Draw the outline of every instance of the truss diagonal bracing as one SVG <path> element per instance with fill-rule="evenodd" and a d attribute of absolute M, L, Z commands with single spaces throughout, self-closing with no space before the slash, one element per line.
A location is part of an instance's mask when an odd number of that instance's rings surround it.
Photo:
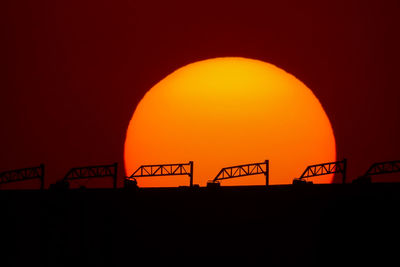
<path fill-rule="evenodd" d="M 19 169 L 1 172 L 0 175 L 0 184 L 27 180 L 34 179 L 40 179 L 41 183 L 41 189 L 45 188 L 44 187 L 44 166 L 42 163 L 40 166 L 28 168 Z"/>
<path fill-rule="evenodd" d="M 113 178 L 113 187 L 116 188 L 117 174 L 117 163 L 116 163 L 109 165 L 105 165 L 89 166 L 73 168 L 68 171 L 63 180 L 74 180 L 79 179 L 94 178 L 109 177 Z"/>
<path fill-rule="evenodd" d="M 190 187 L 194 186 L 193 185 L 193 163 L 191 160 L 189 163 L 171 164 L 149 165 L 143 165 L 138 168 L 133 174 L 125 179 L 132 180 L 136 180 L 136 178 L 141 177 L 165 176 L 180 175 L 188 175 L 190 179 Z"/>
<path fill-rule="evenodd" d="M 331 162 L 327 163 L 312 165 L 308 166 L 300 177 L 299 179 L 302 180 L 305 178 L 307 178 L 324 175 L 337 173 L 341 173 L 342 175 L 342 182 L 344 185 L 346 176 L 347 161 L 348 160 L 344 159 L 341 161 Z"/>
<path fill-rule="evenodd" d="M 215 178 L 213 180 L 214 183 L 220 180 L 235 178 L 245 176 L 255 175 L 260 174 L 264 174 L 266 178 L 266 185 L 270 184 L 269 183 L 269 162 L 267 159 L 265 162 L 259 163 L 248 164 L 229 167 L 222 168 Z"/>
<path fill-rule="evenodd" d="M 396 161 L 391 161 L 375 163 L 370 166 L 365 175 L 366 176 L 383 174 L 390 173 L 400 172 L 400 160 Z"/>

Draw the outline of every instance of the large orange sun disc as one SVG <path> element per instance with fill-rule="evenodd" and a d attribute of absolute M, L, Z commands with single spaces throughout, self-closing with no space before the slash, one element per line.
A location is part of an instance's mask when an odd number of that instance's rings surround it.
<path fill-rule="evenodd" d="M 128 127 L 125 144 L 125 166 L 127 175 L 131 174 L 142 164 L 186 163 L 194 160 L 194 182 L 204 187 L 207 181 L 214 178 L 222 167 L 251 163 L 270 161 L 270 184 L 290 184 L 295 177 L 299 177 L 307 165 L 328 162 L 336 160 L 335 138 L 328 118 L 321 104 L 309 88 L 294 76 L 275 66 L 258 60 L 236 57 L 226 57 L 200 61 L 185 66 L 170 74 L 149 90 L 137 106 Z M 138 179 L 138 186 L 143 187 L 173 187 L 189 184 L 189 177 L 172 176 L 170 177 L 146 177 Z M 222 181 L 222 185 L 265 185 L 265 176 L 257 175 L 231 179 Z M 332 182 L 333 175 L 317 178 L 320 183 Z"/>

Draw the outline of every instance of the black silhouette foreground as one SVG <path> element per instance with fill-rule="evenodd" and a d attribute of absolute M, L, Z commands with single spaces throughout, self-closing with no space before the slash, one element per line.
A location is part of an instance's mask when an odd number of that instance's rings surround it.
<path fill-rule="evenodd" d="M 217 190 L 201 187 L 189 189 L 175 188 L 141 188 L 137 190 L 114 189 L 58 190 L 0 190 L 0 200 L 2 204 L 2 244 L 0 266 L 138 266 L 191 266 L 195 265 L 212 266 L 359 266 L 366 263 L 376 266 L 387 266 L 398 261 L 398 247 L 394 241 L 399 240 L 399 225 L 400 183 L 374 183 L 363 185 L 349 183 L 345 184 L 317 184 L 301 187 L 292 185 L 274 186 L 221 187 Z"/>
<path fill-rule="evenodd" d="M 397 266 L 399 261 L 397 241 L 400 237 L 398 210 L 400 206 L 400 183 L 371 183 L 315 184 L 308 186 L 285 185 L 253 186 L 222 186 L 216 191 L 206 187 L 142 188 L 135 190 L 118 189 L 54 190 L 1 190 L 2 218 L 0 226 L 3 230 L 0 266 L 75 266 L 79 264 L 87 266 L 190 266 L 194 265 L 213 266 L 361 266 L 365 265 L 386 266 Z M 375 164 L 366 172 L 374 175 L 398 172 L 400 160 Z M 98 172 L 86 172 L 85 166 L 77 172 L 69 174 L 73 177 L 97 177 Z M 105 177 L 114 175 L 112 171 L 103 173 Z M 232 166 L 232 176 L 236 172 Z"/>

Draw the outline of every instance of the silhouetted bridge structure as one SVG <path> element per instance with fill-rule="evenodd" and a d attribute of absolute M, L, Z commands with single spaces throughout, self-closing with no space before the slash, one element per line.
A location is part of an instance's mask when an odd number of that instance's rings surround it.
<path fill-rule="evenodd" d="M 400 160 L 398 161 L 390 161 L 380 162 L 372 164 L 365 174 L 354 180 L 353 179 L 353 183 L 371 183 L 371 176 L 376 175 L 386 174 L 400 172 Z"/>
<path fill-rule="evenodd" d="M 128 184 L 132 181 L 136 184 L 136 179 L 140 177 L 168 176 L 183 175 L 187 175 L 189 178 L 189 186 L 193 188 L 193 160 L 188 163 L 169 164 L 151 165 L 143 165 L 138 168 L 134 173 L 125 179 Z"/>
<path fill-rule="evenodd" d="M 3 184 L 17 182 L 35 179 L 39 179 L 40 181 L 40 189 L 44 189 L 44 164 L 39 165 L 41 166 L 18 169 L 6 171 L 0 173 L 0 184 Z"/>
<path fill-rule="evenodd" d="M 264 174 L 265 176 L 266 182 L 266 186 L 270 185 L 269 184 L 269 160 L 264 161 L 266 162 L 240 165 L 229 167 L 222 168 L 215 178 L 207 183 L 207 187 L 219 187 L 220 184 L 219 181 L 227 179 L 237 178 L 240 177 L 253 175 Z"/>
<path fill-rule="evenodd" d="M 57 182 L 53 187 L 56 188 L 69 188 L 69 181 L 85 179 L 102 178 L 112 178 L 113 182 L 113 187 L 117 189 L 117 177 L 118 163 L 107 165 L 101 165 L 87 166 L 71 168 L 66 174 L 63 179 Z"/>
<path fill-rule="evenodd" d="M 137 178 L 172 176 L 175 175 L 185 175 L 189 177 L 189 187 L 199 187 L 192 182 L 194 182 L 193 161 L 187 163 L 142 165 L 129 176 L 124 178 L 124 186 L 129 188 L 137 187 Z M 81 179 L 106 178 L 112 178 L 113 182 L 113 187 L 117 188 L 117 178 L 118 163 L 107 165 L 97 165 L 72 168 L 67 172 L 63 179 L 50 186 L 50 188 L 69 188 L 69 182 Z M 265 176 L 266 186 L 269 186 L 269 159 L 263 162 L 239 165 L 222 168 L 213 180 L 208 181 L 207 186 L 211 188 L 220 187 L 220 181 L 228 179 L 236 178 L 261 174 Z M 306 168 L 299 178 L 293 178 L 293 184 L 312 184 L 312 181 L 306 181 L 306 179 L 329 174 L 341 174 L 342 178 L 342 184 L 346 183 L 347 160 L 344 159 L 340 161 L 311 165 Z M 17 182 L 34 179 L 39 179 L 41 183 L 40 189 L 44 189 L 44 163 L 37 167 L 25 168 L 0 172 L 0 184 L 4 184 L 13 182 Z M 352 181 L 352 183 L 371 183 L 371 176 L 392 173 L 400 172 L 400 160 L 395 161 L 390 161 L 380 162 L 372 164 L 365 174 Z"/>
<path fill-rule="evenodd" d="M 306 183 L 313 183 L 311 182 L 306 182 L 305 180 L 306 178 L 310 178 L 318 176 L 331 174 L 340 173 L 342 177 L 342 183 L 345 184 L 346 176 L 347 165 L 347 161 L 348 160 L 344 159 L 341 161 L 331 162 L 313 165 L 308 166 L 299 178 L 295 178 L 293 181 L 293 184 Z"/>

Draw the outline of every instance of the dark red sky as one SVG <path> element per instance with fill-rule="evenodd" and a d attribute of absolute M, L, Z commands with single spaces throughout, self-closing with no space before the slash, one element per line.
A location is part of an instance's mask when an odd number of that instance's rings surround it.
<path fill-rule="evenodd" d="M 197 3 L 193 1 L 49 1 L 6 1 L 1 4 L 2 45 L 1 58 L 0 135 L 1 158 L 0 171 L 45 163 L 47 184 L 52 183 L 63 176 L 69 168 L 82 165 L 120 162 L 122 171 L 125 132 L 136 105 L 149 88 L 172 71 L 186 64 L 203 59 L 221 56 L 239 56 L 259 59 L 276 65 L 293 74 L 311 88 L 324 107 L 333 126 L 337 144 L 338 158 L 349 158 L 349 177 L 359 176 L 375 161 L 400 159 L 400 110 L 399 106 L 400 90 L 398 83 L 400 4 L 398 0 L 382 1 L 226 1 L 204 0 Z"/>

